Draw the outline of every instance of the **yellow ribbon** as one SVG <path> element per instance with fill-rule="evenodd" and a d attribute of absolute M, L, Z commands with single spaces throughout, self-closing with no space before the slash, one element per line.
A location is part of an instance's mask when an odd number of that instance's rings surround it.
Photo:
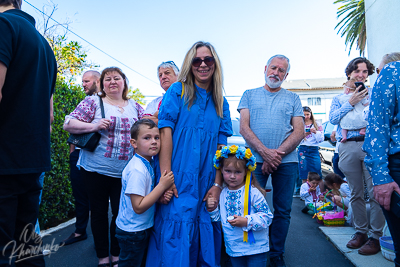
<path fill-rule="evenodd" d="M 182 83 L 182 87 L 181 98 L 182 100 L 184 93 L 185 89 L 184 88 L 184 84 L 185 83 L 181 82 Z"/>
<path fill-rule="evenodd" d="M 251 172 L 249 171 L 247 171 L 245 184 L 245 188 L 244 205 L 244 216 L 249 215 L 249 209 L 248 211 L 249 204 L 248 206 L 249 196 L 250 182 Z M 243 240 L 243 242 L 248 242 L 248 232 L 244 231 Z"/>

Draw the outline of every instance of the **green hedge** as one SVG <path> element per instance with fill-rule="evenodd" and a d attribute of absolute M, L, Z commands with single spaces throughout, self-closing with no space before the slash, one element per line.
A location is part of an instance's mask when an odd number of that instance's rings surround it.
<path fill-rule="evenodd" d="M 69 146 L 66 141 L 70 134 L 63 130 L 63 126 L 65 115 L 71 113 L 78 104 L 85 96 L 85 94 L 80 87 L 66 82 L 58 78 L 56 85 L 55 92 L 53 97 L 54 109 L 54 121 L 52 125 L 51 144 L 51 158 L 52 170 L 45 175 L 42 197 L 39 215 L 39 220 L 42 230 L 62 222 L 68 218 L 74 210 L 74 204 L 69 176 L 70 175 L 69 160 Z"/>

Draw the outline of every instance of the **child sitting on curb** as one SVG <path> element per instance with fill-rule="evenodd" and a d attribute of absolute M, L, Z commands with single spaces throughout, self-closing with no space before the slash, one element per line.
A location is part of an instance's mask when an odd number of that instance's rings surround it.
<path fill-rule="evenodd" d="M 302 210 L 303 213 L 307 213 L 311 215 L 315 213 L 313 208 L 308 204 L 312 204 L 318 201 L 319 197 L 321 194 L 319 185 L 318 185 L 321 180 L 321 178 L 318 173 L 314 172 L 309 172 L 307 178 L 307 182 L 302 184 L 301 188 L 300 189 L 300 197 L 305 200 L 305 206 Z"/>

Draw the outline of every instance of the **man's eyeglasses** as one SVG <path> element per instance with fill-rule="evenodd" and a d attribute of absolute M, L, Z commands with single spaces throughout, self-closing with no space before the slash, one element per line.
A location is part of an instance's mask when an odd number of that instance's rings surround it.
<path fill-rule="evenodd" d="M 380 73 L 380 70 L 377 66 L 376 71 L 376 72 L 379 76 Z"/>
<path fill-rule="evenodd" d="M 204 60 L 198 57 L 197 57 L 192 60 L 192 66 L 197 67 L 199 67 L 202 63 L 203 62 L 209 67 L 213 66 L 215 62 L 215 61 L 214 57 L 205 57 Z"/>

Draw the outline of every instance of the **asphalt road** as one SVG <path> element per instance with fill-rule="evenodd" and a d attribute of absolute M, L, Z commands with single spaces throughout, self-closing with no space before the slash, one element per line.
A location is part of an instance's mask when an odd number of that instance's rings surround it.
<path fill-rule="evenodd" d="M 309 215 L 301 213 L 304 203 L 298 198 L 294 198 L 292 208 L 292 217 L 289 232 L 286 243 L 285 261 L 288 267 L 305 267 L 322 266 L 326 267 L 335 266 L 339 266 L 344 267 L 349 266 L 353 266 L 351 262 L 346 259 L 326 238 L 324 234 L 318 228 L 320 225 Z M 82 266 L 86 267 L 97 266 L 97 260 L 91 230 L 89 225 L 87 231 L 88 235 L 88 239 L 65 247 L 62 247 L 57 251 L 46 257 L 46 266 L 55 267 L 59 267 Z M 49 244 L 53 243 L 57 244 L 62 240 L 70 235 L 75 230 L 74 225 L 72 225 L 43 238 L 43 244 Z"/>

